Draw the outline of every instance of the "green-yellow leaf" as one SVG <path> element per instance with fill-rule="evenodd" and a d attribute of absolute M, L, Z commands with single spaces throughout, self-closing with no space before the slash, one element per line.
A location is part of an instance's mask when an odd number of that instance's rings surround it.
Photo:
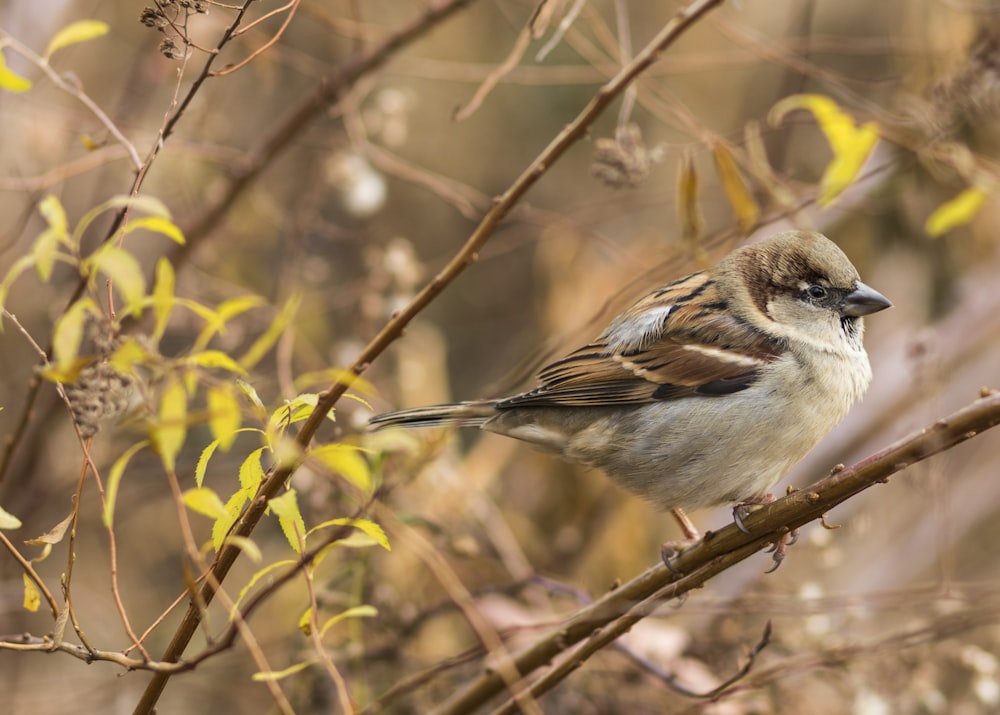
<path fill-rule="evenodd" d="M 144 364 L 149 357 L 147 351 L 139 341 L 131 337 L 125 337 L 119 343 L 108 359 L 109 365 L 117 372 L 128 375 L 135 372 L 135 366 Z"/>
<path fill-rule="evenodd" d="M 207 487 L 196 487 L 187 490 L 183 493 L 182 498 L 183 503 L 191 510 L 213 519 L 219 519 L 227 515 L 226 507 L 216 493 L 211 489 Z"/>
<path fill-rule="evenodd" d="M 12 284 L 23 272 L 34 265 L 35 257 L 30 254 L 22 256 L 15 261 L 0 283 L 0 309 L 4 308 L 6 302 L 6 298 Z"/>
<path fill-rule="evenodd" d="M 970 187 L 937 208 L 926 221 L 925 230 L 931 237 L 939 237 L 953 228 L 971 222 L 986 200 L 987 194 L 984 189 L 977 187 Z"/>
<path fill-rule="evenodd" d="M 348 609 L 330 618 L 321 626 L 320 633 L 321 638 L 325 635 L 330 628 L 343 620 L 353 618 L 365 618 L 376 617 L 378 613 L 377 609 L 370 605 L 360 605 Z"/>
<path fill-rule="evenodd" d="M 254 573 L 247 585 L 241 589 L 234 604 L 234 609 L 238 607 L 247 593 L 263 578 L 279 568 L 296 566 L 297 561 L 290 559 L 280 561 L 273 563 Z"/>
<path fill-rule="evenodd" d="M 24 588 L 23 608 L 30 612 L 35 612 L 39 609 L 41 601 L 41 595 L 35 583 L 27 573 L 22 573 Z"/>
<path fill-rule="evenodd" d="M 256 492 L 264 476 L 264 471 L 261 462 L 261 458 L 264 448 L 262 447 L 253 451 L 249 454 L 241 465 L 239 471 L 239 479 L 242 489 L 252 494 Z"/>
<path fill-rule="evenodd" d="M 277 341 L 287 328 L 298 309 L 301 302 L 301 296 L 295 295 L 288 299 L 281 311 L 274 319 L 265 331 L 251 346 L 239 361 L 242 366 L 248 370 L 258 363 Z"/>
<path fill-rule="evenodd" d="M 860 126 L 830 98 L 822 95 L 792 95 L 776 103 L 769 115 L 770 122 L 777 123 L 788 112 L 797 109 L 805 109 L 812 113 L 824 134 L 834 155 L 822 178 L 819 202 L 821 206 L 829 205 L 837 196 L 853 183 L 879 138 L 877 123 L 868 122 Z"/>
<path fill-rule="evenodd" d="M 372 384 L 352 371 L 346 368 L 333 367 L 322 370 L 306 373 L 297 377 L 293 384 L 296 390 L 304 392 L 307 388 L 319 385 L 325 388 L 329 386 L 340 384 L 346 385 L 349 389 L 369 395 L 376 395 L 377 391 Z"/>
<path fill-rule="evenodd" d="M 39 212 L 45 220 L 48 226 L 64 239 L 68 238 L 68 221 L 63 207 L 59 199 L 53 195 L 48 195 L 39 202 L 38 208 Z"/>
<path fill-rule="evenodd" d="M 0 507 L 0 530 L 11 530 L 20 528 L 22 526 L 22 522 L 17 517 Z"/>
<path fill-rule="evenodd" d="M 184 361 L 188 364 L 210 369 L 214 368 L 223 369 L 241 376 L 246 376 L 246 372 L 242 366 L 225 353 L 217 350 L 205 350 L 191 355 Z"/>
<path fill-rule="evenodd" d="M 248 538 L 236 535 L 230 535 L 225 543 L 238 547 L 250 560 L 256 564 L 262 563 L 263 558 L 262 552 L 255 542 Z"/>
<path fill-rule="evenodd" d="M 149 216 L 130 220 L 128 224 L 123 231 L 124 236 L 136 230 L 145 230 L 162 234 L 176 243 L 181 245 L 185 245 L 185 239 L 179 227 L 170 220 L 162 216 Z"/>
<path fill-rule="evenodd" d="M 301 553 L 305 543 L 306 528 L 298 507 L 295 489 L 290 489 L 283 494 L 270 500 L 267 505 L 277 515 L 281 529 L 290 545 L 297 553 Z"/>
<path fill-rule="evenodd" d="M 128 448 L 113 464 L 109 473 L 102 519 L 105 526 L 109 529 L 112 525 L 115 506 L 120 483 L 130 459 L 140 450 L 150 444 L 148 441 L 142 441 Z"/>
<path fill-rule="evenodd" d="M 194 474 L 196 486 L 200 488 L 203 484 L 207 469 L 208 464 L 212 456 L 219 445 L 219 440 L 212 440 L 205 448 L 199 456 Z"/>
<path fill-rule="evenodd" d="M 83 20 L 72 23 L 58 31 L 50 41 L 44 55 L 46 59 L 50 58 L 54 52 L 65 47 L 100 37 L 108 33 L 109 27 L 106 23 L 94 20 Z"/>
<path fill-rule="evenodd" d="M 167 471 L 173 474 L 176 464 L 176 458 L 185 441 L 187 429 L 187 392 L 181 380 L 174 378 L 167 383 L 161 393 L 158 414 L 159 418 L 152 430 L 151 439 Z"/>
<path fill-rule="evenodd" d="M 41 281 L 46 283 L 50 280 L 56 259 L 59 254 L 59 235 L 50 228 L 42 232 L 32 245 L 31 254 L 34 260 L 36 273 Z"/>
<path fill-rule="evenodd" d="M 361 454 L 359 448 L 342 444 L 331 444 L 318 447 L 310 451 L 308 456 L 318 462 L 331 471 L 341 475 L 364 492 L 370 493 L 372 489 L 371 471 L 368 462 Z"/>
<path fill-rule="evenodd" d="M 152 303 L 155 320 L 155 327 L 153 333 L 153 339 L 157 345 L 165 333 L 167 324 L 173 309 L 175 300 L 175 288 L 176 282 L 175 273 L 171 264 L 166 258 L 161 257 L 158 261 L 156 266 L 154 286 L 152 294 Z"/>
<path fill-rule="evenodd" d="M 760 210 L 750 191 L 744 178 L 738 167 L 735 159 L 731 150 L 725 142 L 718 141 L 713 148 L 713 152 L 717 171 L 723 188 L 737 221 L 739 227 L 743 235 L 748 235 L 756 225 L 760 215 Z"/>
<path fill-rule="evenodd" d="M 244 396 L 253 406 L 258 418 L 263 418 L 267 413 L 266 408 L 253 385 L 246 381 L 238 378 L 236 382 L 237 387 Z"/>
<path fill-rule="evenodd" d="M 63 371 L 68 370 L 77 360 L 89 314 L 97 314 L 97 309 L 91 298 L 82 298 L 71 305 L 66 311 L 55 323 L 52 346 L 54 362 L 57 369 Z"/>
<path fill-rule="evenodd" d="M 241 425 L 242 419 L 242 414 L 233 385 L 226 383 L 211 386 L 207 393 L 207 402 L 209 414 L 209 426 L 213 436 L 223 451 L 227 451 L 232 444 Z"/>
<path fill-rule="evenodd" d="M 334 526 L 349 526 L 358 529 L 371 539 L 376 544 L 388 551 L 392 550 L 388 539 L 383 529 L 376 523 L 366 519 L 348 518 L 336 518 L 322 523 L 309 530 L 307 534 L 311 534 L 320 530 Z"/>
<path fill-rule="evenodd" d="M 2 51 L 0 51 L 0 89 L 4 89 L 16 93 L 21 93 L 30 89 L 32 85 L 31 81 L 16 74 L 7 67 L 4 59 Z"/>
<path fill-rule="evenodd" d="M 260 671 L 252 675 L 252 680 L 256 682 L 270 682 L 277 681 L 298 673 L 312 666 L 318 662 L 318 658 L 300 662 L 279 671 Z"/>
<path fill-rule="evenodd" d="M 141 311 L 142 300 L 145 294 L 145 280 L 142 269 L 138 261 L 132 254 L 111 244 L 106 244 L 89 257 L 85 263 L 91 265 L 114 282 L 115 287 L 122 295 L 126 303 L 126 308 L 131 311 L 133 315 L 137 317 Z"/>
<path fill-rule="evenodd" d="M 240 515 L 244 506 L 253 495 L 241 488 L 232 495 L 225 505 L 225 513 L 214 522 L 212 529 L 212 542 L 217 554 L 221 549 L 230 530 Z"/>

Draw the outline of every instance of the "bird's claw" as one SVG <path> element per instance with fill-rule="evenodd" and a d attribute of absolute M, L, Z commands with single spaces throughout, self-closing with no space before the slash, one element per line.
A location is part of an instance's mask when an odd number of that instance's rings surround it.
<path fill-rule="evenodd" d="M 679 578 L 685 575 L 677 569 L 672 561 L 684 551 L 688 549 L 695 544 L 698 540 L 689 539 L 687 540 L 675 540 L 664 542 L 661 546 L 661 558 L 664 564 L 673 575 Z"/>

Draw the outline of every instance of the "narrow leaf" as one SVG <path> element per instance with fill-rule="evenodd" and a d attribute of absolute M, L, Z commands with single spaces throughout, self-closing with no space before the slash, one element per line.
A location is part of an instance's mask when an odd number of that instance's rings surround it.
<path fill-rule="evenodd" d="M 188 364 L 210 369 L 215 368 L 223 369 L 241 376 L 246 376 L 246 371 L 243 367 L 224 352 L 216 350 L 205 350 L 191 355 L 184 361 Z"/>
<path fill-rule="evenodd" d="M 225 513 L 217 519 L 212 528 L 212 536 L 213 546 L 218 554 L 221 550 L 230 530 L 242 512 L 244 506 L 251 497 L 245 489 L 239 489 L 232 495 L 225 505 Z"/>
<path fill-rule="evenodd" d="M 717 170 L 725 193 L 743 235 L 749 235 L 759 220 L 760 210 L 750 191 L 744 178 L 738 167 L 732 152 L 726 143 L 719 141 L 713 148 L 713 153 Z"/>
<path fill-rule="evenodd" d="M 113 464 L 109 473 L 102 519 L 105 527 L 110 528 L 113 522 L 114 511 L 121 480 L 125 470 L 131 458 L 140 450 L 150 444 L 148 441 L 142 441 L 128 448 Z"/>
<path fill-rule="evenodd" d="M 18 75 L 7 67 L 4 58 L 2 51 L 0 51 L 0 89 L 4 89 L 16 93 L 21 93 L 30 89 L 32 85 L 31 81 Z"/>
<path fill-rule="evenodd" d="M 366 519 L 346 518 L 338 518 L 323 522 L 309 530 L 307 534 L 311 534 L 320 530 L 334 526 L 349 526 L 358 529 L 372 539 L 372 541 L 388 551 L 392 550 L 388 539 L 383 529 L 376 523 Z"/>
<path fill-rule="evenodd" d="M 128 224 L 123 231 L 123 236 L 138 230 L 145 230 L 161 234 L 180 245 L 184 245 L 186 241 L 179 227 L 167 218 L 160 216 L 149 216 L 130 220 Z"/>
<path fill-rule="evenodd" d="M 939 237 L 953 228 L 971 222 L 984 203 L 987 197 L 986 191 L 977 187 L 970 187 L 937 208 L 926 221 L 925 230 L 931 237 Z"/>
<path fill-rule="evenodd" d="M 82 342 L 85 328 L 89 315 L 98 312 L 91 298 L 83 298 L 72 304 L 56 322 L 54 329 L 52 348 L 55 366 L 58 370 L 66 371 L 76 362 Z"/>
<path fill-rule="evenodd" d="M 770 121 L 775 124 L 788 112 L 797 109 L 805 109 L 812 113 L 824 134 L 834 155 L 821 180 L 820 205 L 827 206 L 848 187 L 853 183 L 879 138 L 877 125 L 871 121 L 860 126 L 830 98 L 823 95 L 808 94 L 790 96 L 777 103 L 769 114 Z"/>
<path fill-rule="evenodd" d="M 194 475 L 196 486 L 202 487 L 207 470 L 208 463 L 219 445 L 218 440 L 212 440 L 205 448 L 199 456 Z"/>
<path fill-rule="evenodd" d="M 704 230 L 704 218 L 700 209 L 699 199 L 700 193 L 699 178 L 690 152 L 686 152 L 681 155 L 678 168 L 677 189 L 677 208 L 681 222 L 683 240 L 692 245 L 696 245 Z"/>
<path fill-rule="evenodd" d="M 306 661 L 300 662 L 279 671 L 260 671 L 252 675 L 252 680 L 256 682 L 270 682 L 277 681 L 298 673 L 312 666 L 319 661 L 316 659 L 311 659 Z"/>
<path fill-rule="evenodd" d="M 261 457 L 265 448 L 261 447 L 253 451 L 246 457 L 239 470 L 239 479 L 242 489 L 250 493 L 255 493 L 263 478 L 264 472 L 261 462 Z"/>
<path fill-rule="evenodd" d="M 162 338 L 175 303 L 175 288 L 176 282 L 174 269 L 166 258 L 161 257 L 156 264 L 155 280 L 152 295 L 152 302 L 155 319 L 155 327 L 153 333 L 153 339 L 157 345 Z"/>
<path fill-rule="evenodd" d="M 109 27 L 106 23 L 94 20 L 83 20 L 72 23 L 58 31 L 49 43 L 44 55 L 46 59 L 50 58 L 54 52 L 65 47 L 100 37 L 108 33 Z"/>
<path fill-rule="evenodd" d="M 41 595 L 35 583 L 27 573 L 22 573 L 24 588 L 23 606 L 26 611 L 33 612 L 38 611 L 41 601 Z"/>
<path fill-rule="evenodd" d="M 242 413 L 232 385 L 227 383 L 222 383 L 209 388 L 207 395 L 207 402 L 209 413 L 209 426 L 213 436 L 223 451 L 227 451 L 234 441 L 242 421 Z"/>
<path fill-rule="evenodd" d="M 291 297 L 285 304 L 280 313 L 276 316 L 267 329 L 251 346 L 239 361 L 242 366 L 248 370 L 258 363 L 277 341 L 287 328 L 298 309 L 301 302 L 301 297 L 297 295 Z"/>
<path fill-rule="evenodd" d="M 168 472 L 175 472 L 176 458 L 185 441 L 187 429 L 187 392 L 182 382 L 174 377 L 164 388 L 160 396 L 159 417 L 151 435 L 154 446 Z"/>
<path fill-rule="evenodd" d="M 137 317 L 141 311 L 141 303 L 145 293 L 145 279 L 139 262 L 132 254 L 111 244 L 107 244 L 99 249 L 84 262 L 91 265 L 114 282 L 115 287 L 120 293 L 124 299 L 127 307 L 133 315 Z"/>
<path fill-rule="evenodd" d="M 346 619 L 376 617 L 378 613 L 377 609 L 370 605 L 360 605 L 348 609 L 332 617 L 322 624 L 320 631 L 320 637 L 322 638 L 332 626 Z"/>

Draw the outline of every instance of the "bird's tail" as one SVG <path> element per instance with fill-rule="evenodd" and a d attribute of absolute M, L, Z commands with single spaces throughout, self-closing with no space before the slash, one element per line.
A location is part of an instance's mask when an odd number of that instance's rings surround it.
<path fill-rule="evenodd" d="M 390 426 L 412 427 L 417 428 L 451 425 L 463 427 L 479 427 L 496 414 L 495 401 L 481 401 L 479 402 L 465 402 L 407 409 L 374 416 L 368 423 L 375 429 Z"/>

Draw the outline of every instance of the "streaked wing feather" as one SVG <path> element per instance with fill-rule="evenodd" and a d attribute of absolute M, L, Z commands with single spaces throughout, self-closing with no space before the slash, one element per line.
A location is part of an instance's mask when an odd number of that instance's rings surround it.
<path fill-rule="evenodd" d="M 609 406 L 647 403 L 693 396 L 718 396 L 741 391 L 753 383 L 763 366 L 779 357 L 786 349 L 784 342 L 770 337 L 757 328 L 731 314 L 722 302 L 712 302 L 712 284 L 696 274 L 650 294 L 616 320 L 600 338 L 544 368 L 539 375 L 542 384 L 531 391 L 503 400 L 497 404 L 498 410 L 518 406 Z M 628 332 L 629 320 L 638 312 L 648 311 L 653 306 L 661 317 L 655 330 L 650 330 L 649 321 L 641 322 L 643 328 L 633 334 Z"/>

